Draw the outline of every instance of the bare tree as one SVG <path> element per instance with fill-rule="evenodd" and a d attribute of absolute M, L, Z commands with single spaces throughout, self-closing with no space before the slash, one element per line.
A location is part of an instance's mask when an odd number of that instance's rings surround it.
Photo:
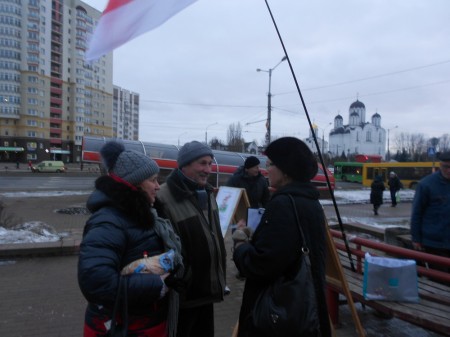
<path fill-rule="evenodd" d="M 228 150 L 230 151 L 237 152 L 243 152 L 244 150 L 244 140 L 242 137 L 242 128 L 239 122 L 236 124 L 230 124 L 227 133 Z"/>
<path fill-rule="evenodd" d="M 447 132 L 447 134 L 443 134 L 439 139 L 439 143 L 438 144 L 440 153 L 441 152 L 446 152 L 450 150 L 450 136 Z"/>
<path fill-rule="evenodd" d="M 410 161 L 421 161 L 426 160 L 426 156 L 427 144 L 428 142 L 424 135 L 420 133 L 412 133 L 402 132 L 396 136 L 395 140 L 395 144 L 398 150 L 407 153 Z"/>
<path fill-rule="evenodd" d="M 215 150 L 221 150 L 225 149 L 225 146 L 222 141 L 217 138 L 218 137 L 214 137 L 210 140 L 209 145 L 210 147 Z"/>

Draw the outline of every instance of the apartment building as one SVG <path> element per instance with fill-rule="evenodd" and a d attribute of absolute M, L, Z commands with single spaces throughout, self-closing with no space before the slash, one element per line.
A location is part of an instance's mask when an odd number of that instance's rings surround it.
<path fill-rule="evenodd" d="M 55 160 L 77 163 L 81 161 L 81 148 L 83 135 L 112 137 L 113 87 L 112 81 L 113 65 L 112 52 L 89 64 L 83 60 L 89 38 L 101 13 L 97 10 L 78 0 L 0 0 L 0 161 L 26 162 L 30 161 Z"/>
<path fill-rule="evenodd" d="M 113 111 L 112 115 L 113 125 L 113 137 L 128 140 L 139 140 L 139 94 L 130 91 L 115 85 L 114 84 L 113 93 Z"/>

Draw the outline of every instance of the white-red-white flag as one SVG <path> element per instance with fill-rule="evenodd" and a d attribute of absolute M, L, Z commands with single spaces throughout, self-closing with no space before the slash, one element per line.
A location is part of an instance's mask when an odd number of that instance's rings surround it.
<path fill-rule="evenodd" d="M 140 35 L 159 26 L 177 13 L 196 1 L 197 0 L 109 0 L 109 1 L 90 40 L 89 46 L 85 56 L 86 60 L 90 61 L 96 59 Z"/>

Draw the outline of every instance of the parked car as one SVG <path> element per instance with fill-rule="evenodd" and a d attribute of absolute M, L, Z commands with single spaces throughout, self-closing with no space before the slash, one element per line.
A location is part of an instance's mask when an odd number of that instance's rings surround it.
<path fill-rule="evenodd" d="M 45 172 L 62 173 L 63 173 L 67 171 L 67 169 L 62 161 L 43 161 L 31 167 L 33 173 Z"/>

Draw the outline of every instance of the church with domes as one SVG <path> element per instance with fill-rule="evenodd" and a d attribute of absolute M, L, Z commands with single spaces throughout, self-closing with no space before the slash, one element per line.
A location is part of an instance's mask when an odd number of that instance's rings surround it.
<path fill-rule="evenodd" d="M 379 155 L 385 158 L 386 146 L 386 131 L 381 126 L 381 117 L 377 112 L 372 115 L 369 122 L 366 122 L 366 107 L 361 101 L 357 100 L 350 105 L 349 111 L 348 124 L 345 125 L 343 117 L 339 114 L 334 118 L 334 127 L 330 130 L 329 137 L 329 145 L 328 149 L 332 157 L 341 156 L 344 152 L 345 156 L 360 154 L 371 155 Z"/>

